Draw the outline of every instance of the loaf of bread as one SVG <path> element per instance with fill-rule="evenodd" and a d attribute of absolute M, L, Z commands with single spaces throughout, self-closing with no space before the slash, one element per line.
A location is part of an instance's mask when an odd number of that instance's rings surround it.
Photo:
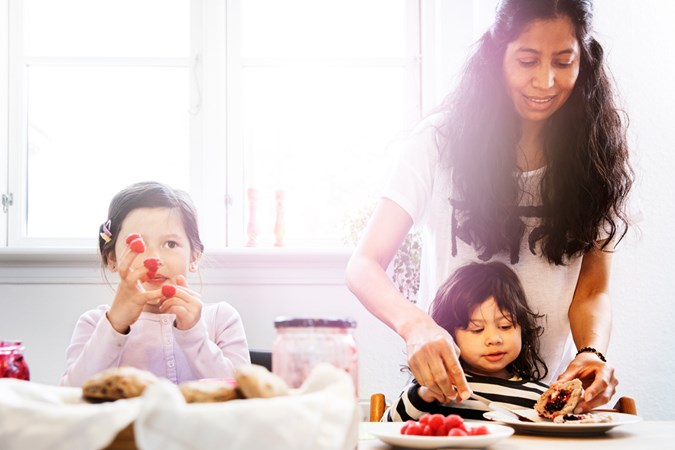
<path fill-rule="evenodd" d="M 98 402 L 113 401 L 121 399 L 137 397 L 141 395 L 147 386 L 158 381 L 158 378 L 150 372 L 130 366 L 124 366 L 107 369 L 91 377 L 84 382 L 82 388 L 83 397 L 88 400 Z"/>
<path fill-rule="evenodd" d="M 583 394 L 583 389 L 581 381 L 578 378 L 570 381 L 562 382 L 557 381 L 551 384 L 549 388 L 541 395 L 534 408 L 541 417 L 552 419 L 558 416 L 568 414 L 572 414 Z"/>

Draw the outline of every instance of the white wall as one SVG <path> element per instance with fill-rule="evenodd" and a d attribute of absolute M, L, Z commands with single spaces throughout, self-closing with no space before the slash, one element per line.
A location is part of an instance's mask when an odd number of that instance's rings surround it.
<path fill-rule="evenodd" d="M 671 125 L 675 100 L 675 29 L 672 25 L 675 7 L 671 0 L 640 2 L 629 0 L 596 0 L 596 28 L 605 47 L 631 121 L 630 136 L 638 178 L 637 194 L 644 216 L 639 237 L 631 236 L 616 253 L 612 279 L 612 299 L 614 307 L 614 331 L 608 359 L 616 369 L 620 381 L 619 394 L 630 394 L 636 398 L 640 414 L 647 419 L 675 420 L 675 395 L 670 387 L 675 369 L 675 333 L 671 332 L 675 319 L 675 296 L 671 284 L 675 274 L 671 262 L 675 253 L 671 226 L 675 221 L 675 126 Z M 223 258 L 203 272 L 205 301 L 228 300 L 242 313 L 251 346 L 270 348 L 274 334 L 273 319 L 280 314 L 306 315 L 317 314 L 348 315 L 357 318 L 360 353 L 360 390 L 362 398 L 376 390 L 395 396 L 405 380 L 397 370 L 403 360 L 400 339 L 370 316 L 341 284 L 346 255 L 321 260 L 318 270 L 311 254 L 307 264 L 298 263 L 298 258 L 269 259 L 261 263 L 236 256 Z M 27 346 L 26 355 L 36 381 L 54 384 L 63 369 L 63 357 L 74 323 L 82 311 L 111 299 L 109 288 L 97 283 L 98 277 L 94 258 L 79 258 L 43 262 L 44 256 L 18 256 L 0 252 L 0 339 L 22 338 Z"/>
<path fill-rule="evenodd" d="M 672 381 L 675 370 L 675 337 L 671 331 L 675 320 L 675 296 L 672 286 L 674 272 L 671 261 L 675 253 L 672 226 L 675 221 L 675 177 L 675 128 L 672 124 L 672 109 L 675 104 L 675 28 L 671 25 L 675 12 L 675 4 L 670 0 L 652 0 L 646 3 L 628 0 L 596 0 L 596 27 L 601 41 L 606 47 L 609 61 L 630 118 L 629 134 L 638 181 L 636 193 L 644 215 L 640 228 L 641 236 L 621 249 L 616 256 L 612 280 L 614 312 L 614 329 L 609 358 L 617 369 L 621 389 L 636 396 L 638 408 L 648 418 L 673 420 L 675 416 L 675 393 L 667 387 Z"/>

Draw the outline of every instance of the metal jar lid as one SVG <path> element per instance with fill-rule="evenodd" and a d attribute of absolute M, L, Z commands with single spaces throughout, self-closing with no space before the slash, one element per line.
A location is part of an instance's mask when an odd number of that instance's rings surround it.
<path fill-rule="evenodd" d="M 316 317 L 315 318 L 307 317 L 277 317 L 274 322 L 275 328 L 300 327 L 314 327 L 347 328 L 356 328 L 356 320 L 349 318 L 330 318 L 324 317 L 320 318 Z"/>

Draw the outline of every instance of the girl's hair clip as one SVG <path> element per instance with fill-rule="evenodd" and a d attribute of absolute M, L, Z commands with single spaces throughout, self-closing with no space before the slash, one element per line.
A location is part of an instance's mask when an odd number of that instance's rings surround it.
<path fill-rule="evenodd" d="M 104 240 L 106 244 L 110 242 L 112 239 L 112 234 L 110 230 L 111 222 L 111 220 L 109 219 L 101 226 L 102 232 L 100 232 L 100 237 Z"/>

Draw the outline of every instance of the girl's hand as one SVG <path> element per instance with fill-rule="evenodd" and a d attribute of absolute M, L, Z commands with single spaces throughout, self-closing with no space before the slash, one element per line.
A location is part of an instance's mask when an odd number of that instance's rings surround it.
<path fill-rule="evenodd" d="M 410 368 L 417 382 L 431 392 L 428 394 L 444 404 L 454 400 L 460 401 L 468 398 L 471 392 L 459 362 L 460 351 L 450 334 L 430 319 L 429 321 L 416 323 L 414 328 L 406 335 L 406 343 Z"/>
<path fill-rule="evenodd" d="M 188 285 L 184 276 L 180 275 L 177 278 L 177 287 L 174 297 L 162 299 L 159 304 L 159 310 L 161 313 L 176 314 L 176 327 L 181 330 L 186 330 L 191 328 L 197 324 L 201 317 L 202 303 L 200 299 L 200 295 L 196 292 L 188 289 Z"/>
<path fill-rule="evenodd" d="M 608 403 L 615 393 L 618 382 L 614 375 L 614 369 L 606 363 L 600 360 L 597 355 L 590 353 L 581 353 L 572 360 L 564 373 L 559 376 L 558 380 L 567 381 L 577 378 L 581 380 L 584 387 L 584 393 L 582 401 L 579 402 L 574 412 L 578 414 L 583 412 L 588 411 Z"/>
<path fill-rule="evenodd" d="M 145 307 L 146 303 L 157 300 L 161 297 L 160 291 L 147 291 L 142 287 L 142 283 L 148 272 L 147 268 L 142 266 L 136 269 L 132 268 L 139 253 L 132 251 L 127 248 L 118 260 L 118 271 L 120 279 L 116 294 L 110 309 L 106 315 L 113 328 L 120 333 L 124 334 L 128 333 L 130 327 L 138 318 Z"/>

